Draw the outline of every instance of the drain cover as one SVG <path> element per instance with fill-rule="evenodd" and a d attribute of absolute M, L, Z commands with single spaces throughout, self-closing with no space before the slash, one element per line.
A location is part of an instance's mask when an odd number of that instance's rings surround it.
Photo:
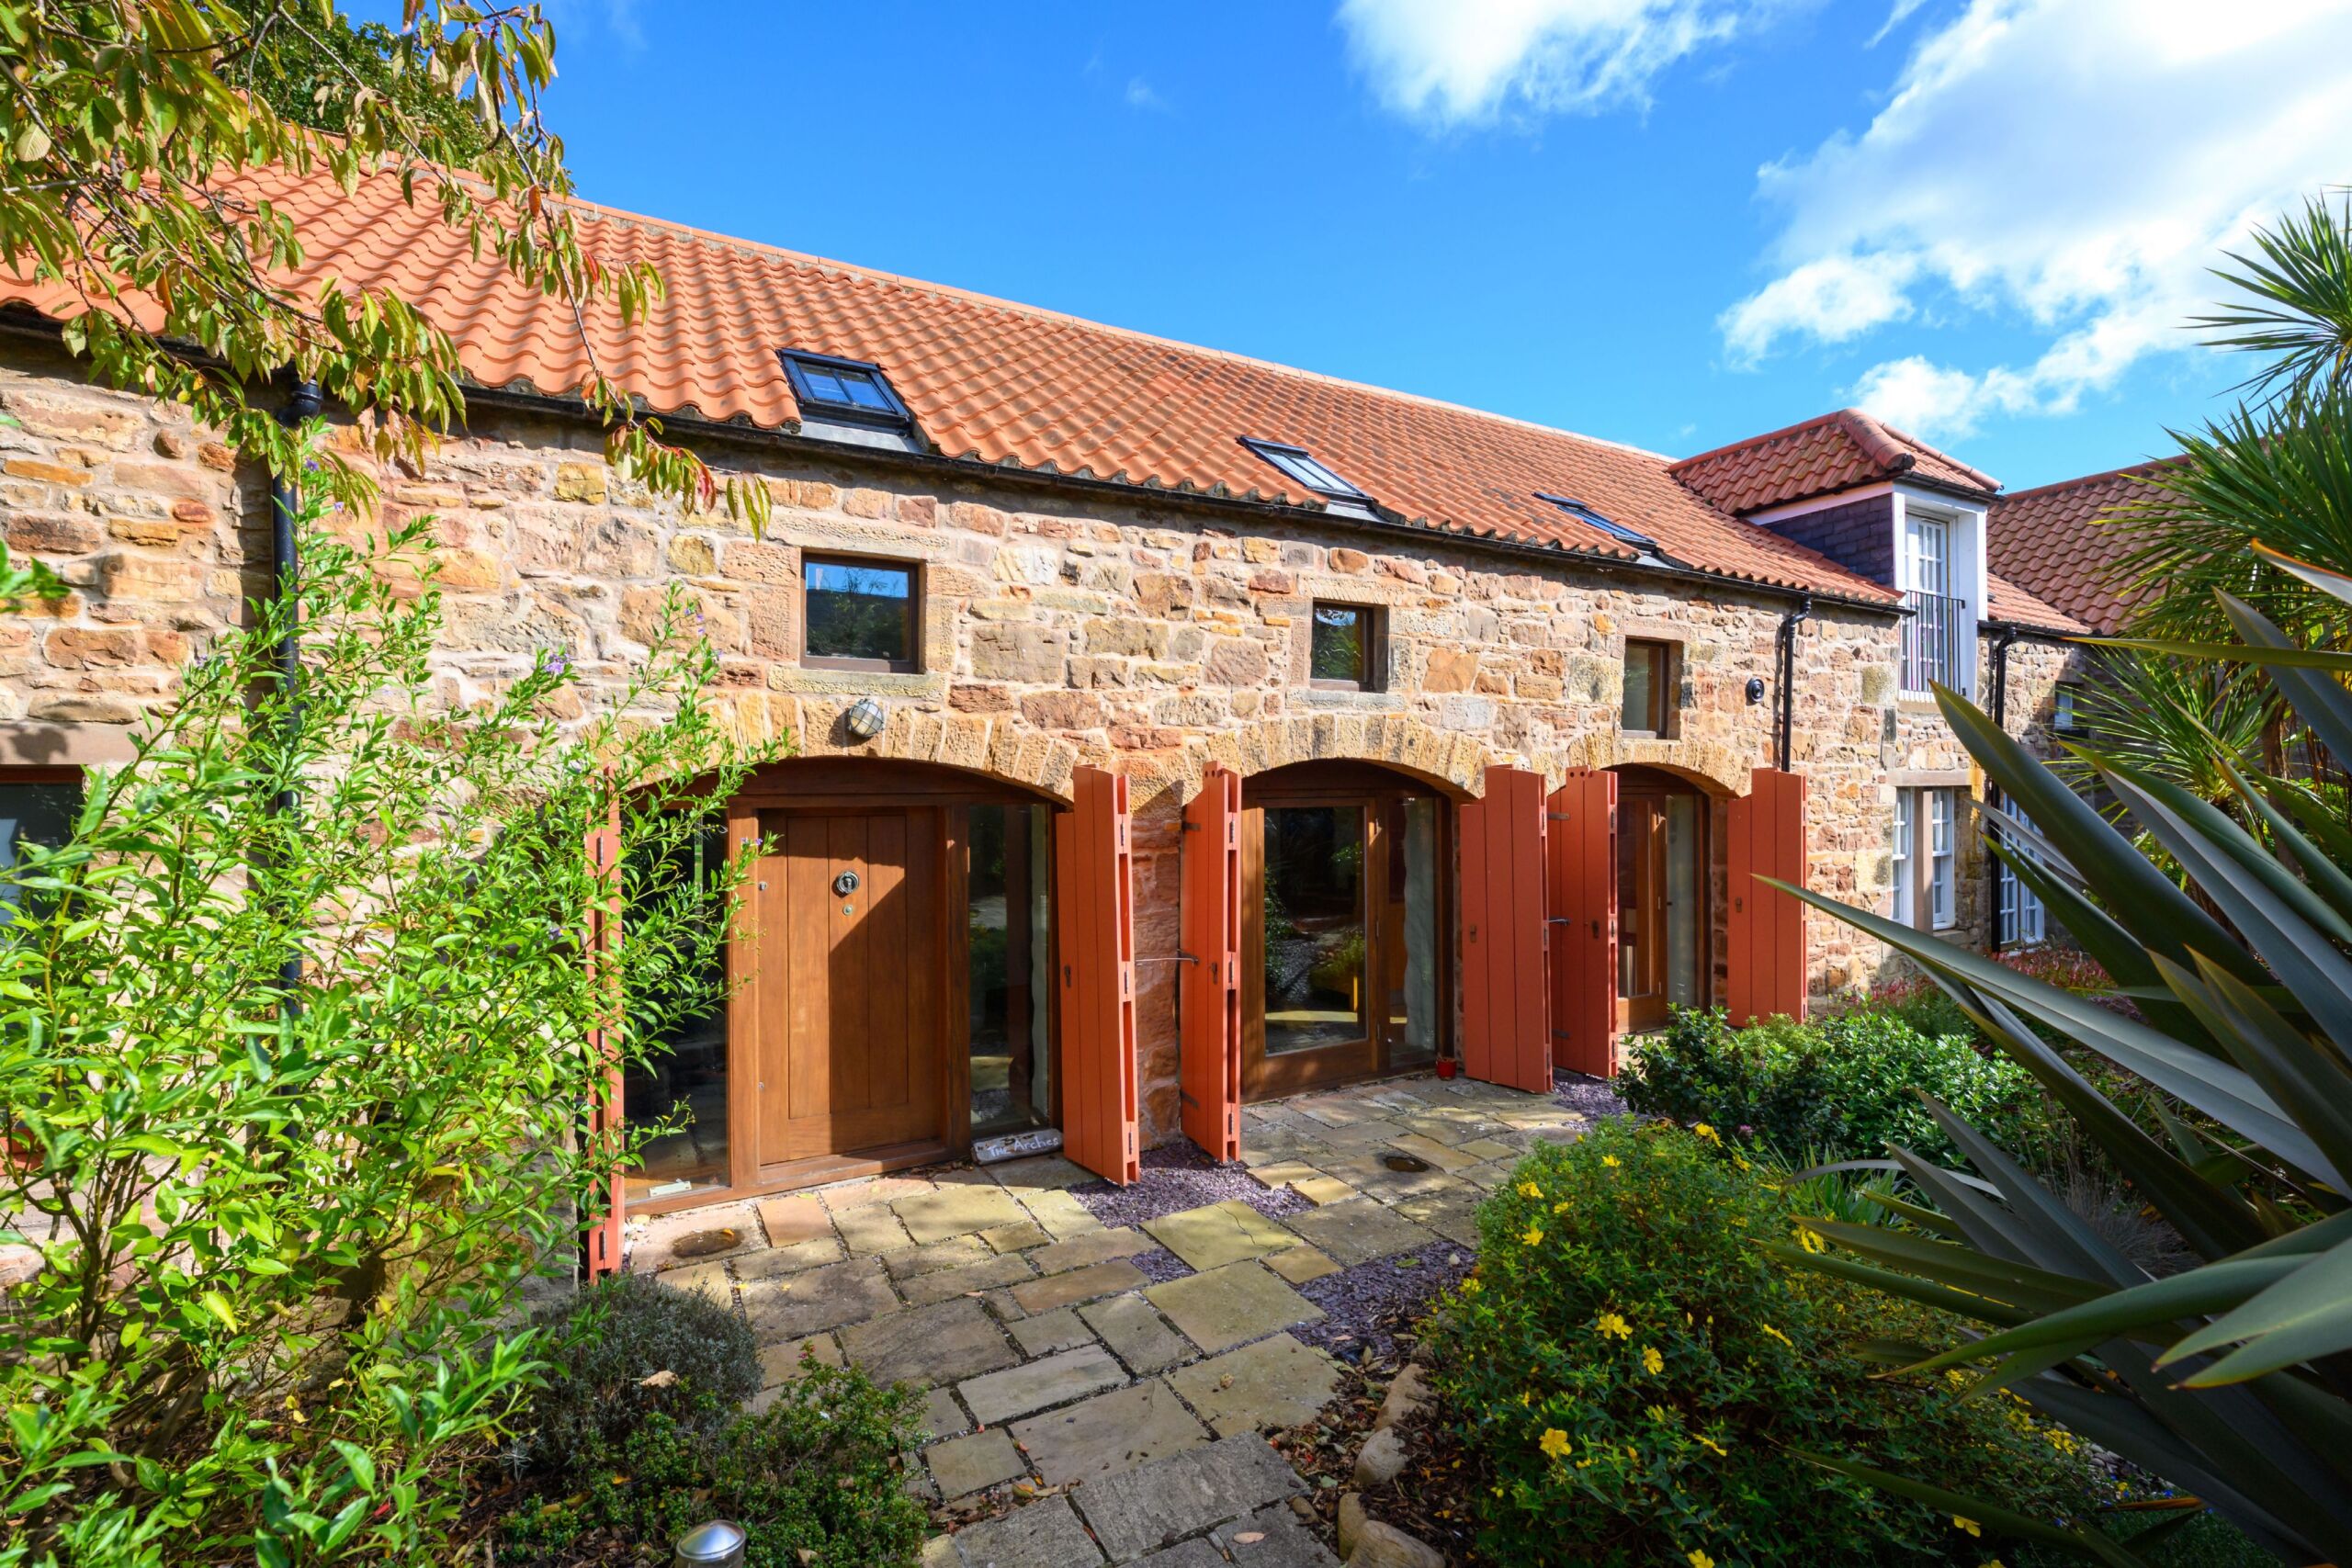
<path fill-rule="evenodd" d="M 734 1228 L 715 1228 L 688 1234 L 679 1238 L 671 1248 L 675 1257 L 689 1258 L 705 1257 L 731 1250 L 741 1244 L 741 1233 Z"/>
<path fill-rule="evenodd" d="M 1390 1170 L 1401 1172 L 1421 1172 L 1430 1169 L 1429 1162 L 1418 1156 L 1402 1153 L 1395 1153 L 1384 1156 L 1383 1163 Z"/>

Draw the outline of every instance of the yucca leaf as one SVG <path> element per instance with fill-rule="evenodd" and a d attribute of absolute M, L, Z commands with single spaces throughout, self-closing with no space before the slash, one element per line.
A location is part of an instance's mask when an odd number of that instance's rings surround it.
<path fill-rule="evenodd" d="M 2301 721 L 2312 728 L 2337 757 L 2352 757 L 2352 694 L 2336 682 L 2312 671 L 2286 665 L 2266 666 L 2266 674 Z M 2249 647 L 2277 651 L 2295 649 L 2298 646 L 2268 618 L 2231 594 L 2217 592 L 2216 598 L 2235 630 Z"/>
<path fill-rule="evenodd" d="M 2316 1047 L 2254 991 L 2208 964 L 2193 976 L 2163 960 L 2168 980 L 2186 1005 L 2197 1010 L 2242 1066 L 2278 1104 L 2297 1107 L 2300 1124 L 2332 1164 L 2333 1171 L 2303 1168 L 2345 1193 L 2342 1172 L 2352 1171 L 2352 1076 L 2335 1056 Z"/>
<path fill-rule="evenodd" d="M 2162 1339 L 2169 1344 L 2179 1323 L 2241 1306 L 2264 1291 L 2310 1266 L 2310 1258 L 2291 1256 L 2252 1259 L 2230 1259 L 2113 1292 L 1943 1352 L 1907 1370 L 1928 1372 L 1989 1357 L 2064 1345 L 2080 1353 L 2109 1338 L 2129 1334 L 2154 1344 L 2156 1337 L 2135 1330 L 2163 1330 Z"/>
<path fill-rule="evenodd" d="M 2135 787 L 2162 801 L 2174 817 L 2281 900 L 2288 908 L 2335 941 L 2352 942 L 2352 926 L 2235 821 L 2215 807 L 2175 784 L 2129 769 L 2116 768 L 2112 771 L 2131 779 Z M 2224 769 L 2233 784 L 2239 782 L 2235 769 Z M 2199 881 L 2199 888 L 2211 895 L 2212 890 Z"/>
<path fill-rule="evenodd" d="M 2352 876 L 2306 837 L 2282 811 L 2233 768 L 2223 766 L 2246 809 L 2259 819 L 2278 848 L 2314 893 L 2340 916 L 2352 918 Z"/>
<path fill-rule="evenodd" d="M 2253 554 L 2315 588 L 2348 604 L 2352 604 L 2352 577 L 2331 568 L 2299 558 L 2274 547 L 2257 539 L 2248 546 Z"/>
<path fill-rule="evenodd" d="M 1972 1247 L 1912 1236 L 1880 1226 L 1864 1226 L 1832 1221 L 1810 1221 L 1807 1227 L 1829 1242 L 1860 1257 L 1951 1287 L 1990 1296 L 1996 1302 L 2038 1312 L 2056 1311 L 2098 1295 L 2097 1284 L 2027 1264 L 1991 1257 Z"/>
<path fill-rule="evenodd" d="M 2184 1378 L 2185 1386 L 2204 1388 L 2236 1382 L 2352 1348 L 2352 1243 L 2301 1262 L 2293 1271 L 2212 1323 L 2181 1339 L 2156 1357 L 2156 1366 L 2166 1367 L 2232 1343 L 2241 1347 Z M 2260 1266 L 2274 1266 L 2278 1260 L 2264 1259 Z"/>
<path fill-rule="evenodd" d="M 2234 643 L 2213 643 L 2155 637 L 2088 637 L 2078 639 L 2090 646 L 2129 649 L 2197 661 L 2245 663 L 2261 667 L 2320 671 L 2335 673 L 2352 673 L 2352 654 L 2290 647 L 2279 649 L 2255 648 Z"/>
<path fill-rule="evenodd" d="M 1994 1301 L 1977 1292 L 1960 1290 L 1907 1273 L 1879 1268 L 1833 1252 L 1815 1252 L 1791 1243 L 1763 1243 L 1762 1251 L 1815 1272 L 1848 1280 L 1879 1292 L 1905 1299 L 1962 1317 L 1995 1325 L 2012 1325 L 2034 1320 L 2034 1314 Z"/>
<path fill-rule="evenodd" d="M 1799 1457 L 1831 1471 L 1925 1504 L 1954 1517 L 1971 1520 L 2011 1537 L 2067 1549 L 2116 1568 L 2152 1568 L 2145 1560 L 2097 1531 L 2064 1529 L 1984 1500 L 1851 1461 L 1792 1449 Z"/>
<path fill-rule="evenodd" d="M 2030 1241 L 2029 1258 L 2045 1267 L 2085 1277 L 2103 1276 L 2116 1283 L 2134 1283 L 2144 1274 L 2076 1214 L 2059 1201 L 2011 1158 L 1931 1095 L 1914 1090 L 1962 1155 L 1997 1189 L 2007 1204 L 2007 1221 Z M 1908 1168 L 1917 1167 L 1916 1158 L 1897 1150 Z"/>
<path fill-rule="evenodd" d="M 2148 956 L 2148 949 L 2094 903 L 2028 857 L 2013 857 L 2003 845 L 1991 848 L 2043 903 L 2050 916 L 2114 982 L 2117 993 L 2133 998 L 2151 1024 L 2218 1056 L 2221 1049 L 2163 985 Z"/>

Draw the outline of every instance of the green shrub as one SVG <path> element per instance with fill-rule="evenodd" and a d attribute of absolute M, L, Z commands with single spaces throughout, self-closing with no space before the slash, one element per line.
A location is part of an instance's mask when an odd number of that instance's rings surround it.
<path fill-rule="evenodd" d="M 1890 1014 L 1858 1010 L 1802 1025 L 1781 1016 L 1743 1030 L 1731 1029 L 1722 1010 L 1676 1010 L 1668 1031 L 1639 1043 L 1615 1087 L 1634 1111 L 1760 1138 L 1785 1154 L 1817 1148 L 1838 1158 L 1881 1158 L 1889 1142 L 1900 1144 L 1930 1159 L 1951 1164 L 1958 1155 L 1913 1091 L 1925 1090 L 1974 1123 L 2002 1128 L 2008 1145 L 2030 1160 L 2037 1156 L 2048 1125 L 2046 1102 L 2030 1075 L 2008 1058 L 1985 1054 L 1969 1032 L 1929 1035 Z"/>
<path fill-rule="evenodd" d="M 601 1464 L 611 1449 L 655 1414 L 667 1417 L 685 1433 L 706 1435 L 717 1431 L 760 1387 L 756 1340 L 741 1314 L 700 1292 L 672 1289 L 648 1275 L 618 1275 L 534 1314 L 533 1323 L 553 1336 L 545 1385 L 531 1401 L 530 1458 L 537 1466 L 560 1472 L 578 1472 Z"/>
<path fill-rule="evenodd" d="M 800 1568 L 808 1562 L 853 1568 L 895 1568 L 914 1563 L 927 1531 L 926 1512 L 906 1488 L 901 1456 L 918 1442 L 922 1399 L 903 1384 L 879 1389 L 859 1370 L 826 1368 L 805 1357 L 800 1373 L 765 1411 L 739 1416 L 714 1433 L 699 1433 L 658 1412 L 621 1440 L 578 1493 L 545 1499 L 505 1520 L 496 1557 L 503 1563 L 536 1565 L 626 1560 L 627 1548 L 650 1546 L 665 1562 L 668 1543 L 692 1525 L 716 1517 L 732 1519 L 746 1528 L 748 1568 Z"/>
<path fill-rule="evenodd" d="M 1539 1149 L 1481 1209 L 1479 1268 L 1449 1300 L 1432 1332 L 1432 1374 L 1447 1423 L 1477 1461 L 1478 1560 L 1499 1564 L 1784 1564 L 1980 1563 L 2008 1553 L 1947 1515 L 1861 1484 L 1800 1459 L 1799 1450 L 1845 1458 L 2001 1499 L 2018 1512 L 2055 1519 L 2087 1505 L 2090 1473 L 2071 1436 L 2038 1426 L 2008 1394 L 1963 1401 L 1948 1382 L 1880 1378 L 1857 1348 L 1871 1339 L 1947 1343 L 1945 1322 L 1834 1280 L 1781 1269 L 1761 1248 L 1795 1230 L 1787 1198 L 1739 1155 L 1703 1136 L 1655 1122 L 1605 1125 L 1573 1145 Z"/>

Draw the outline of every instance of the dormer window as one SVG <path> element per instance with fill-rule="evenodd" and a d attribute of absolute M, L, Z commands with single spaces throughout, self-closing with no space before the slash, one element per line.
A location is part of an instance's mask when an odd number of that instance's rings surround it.
<path fill-rule="evenodd" d="M 801 412 L 803 433 L 875 445 L 871 433 L 882 434 L 885 444 L 912 449 L 913 419 L 884 373 L 876 365 L 794 350 L 782 350 L 778 355 Z"/>
<path fill-rule="evenodd" d="M 1241 444 L 1298 484 L 1327 500 L 1368 508 L 1370 499 L 1367 494 L 1317 459 L 1306 449 L 1243 436 Z"/>

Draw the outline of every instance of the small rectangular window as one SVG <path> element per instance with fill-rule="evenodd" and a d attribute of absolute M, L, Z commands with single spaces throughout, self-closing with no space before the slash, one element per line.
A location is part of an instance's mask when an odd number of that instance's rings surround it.
<path fill-rule="evenodd" d="M 803 663 L 812 667 L 910 672 L 919 669 L 919 569 L 910 564 L 813 556 L 805 558 L 805 637 Z"/>
<path fill-rule="evenodd" d="M 910 430 L 912 418 L 878 367 L 870 364 L 788 350 L 778 355 L 804 415 L 888 429 Z"/>
<path fill-rule="evenodd" d="M 1375 691 L 1381 689 L 1383 656 L 1380 613 L 1375 607 L 1318 603 L 1313 607 L 1309 673 L 1312 685 L 1329 689 Z"/>
<path fill-rule="evenodd" d="M 1586 502 L 1549 492 L 1537 492 L 1536 499 L 1546 502 L 1613 539 L 1645 554 L 1663 556 L 1656 540 L 1646 535 L 1606 516 Z"/>
<path fill-rule="evenodd" d="M 1620 726 L 1626 731 L 1663 736 L 1668 733 L 1673 686 L 1673 646 L 1667 642 L 1628 638 L 1625 649 Z"/>
<path fill-rule="evenodd" d="M 1303 487 L 1326 498 L 1358 502 L 1369 502 L 1367 494 L 1302 448 L 1243 436 L 1242 445 Z"/>
<path fill-rule="evenodd" d="M 2066 735 L 2081 735 L 2087 730 L 2082 702 L 2082 689 L 2077 682 L 2060 682 L 2055 688 L 2053 701 L 2053 727 L 2057 732 Z"/>
<path fill-rule="evenodd" d="M 1893 849 L 1891 860 L 1892 897 L 1890 918 L 1899 924 L 1915 925 L 1915 791 L 1902 790 L 1896 793 Z"/>
<path fill-rule="evenodd" d="M 22 907 L 28 895 L 15 885 L 14 874 L 21 860 L 20 846 L 28 842 L 55 850 L 71 840 L 84 799 L 84 784 L 79 769 L 41 767 L 0 772 L 0 928 L 11 923 L 16 910 Z"/>
<path fill-rule="evenodd" d="M 1932 928 L 1941 930 L 1956 924 L 1956 833 L 1954 792 L 1948 788 L 1927 791 L 1929 823 L 1929 908 Z"/>

